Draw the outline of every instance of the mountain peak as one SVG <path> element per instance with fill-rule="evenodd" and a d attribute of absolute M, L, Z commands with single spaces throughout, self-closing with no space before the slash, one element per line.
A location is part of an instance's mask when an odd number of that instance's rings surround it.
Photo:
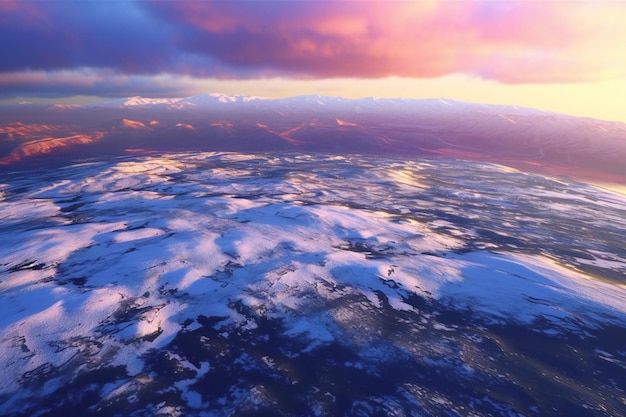
<path fill-rule="evenodd" d="M 140 106 L 144 105 L 165 104 L 174 104 L 180 102 L 183 98 L 146 98 L 139 96 L 134 96 L 126 99 L 126 101 L 122 104 L 125 106 Z"/>

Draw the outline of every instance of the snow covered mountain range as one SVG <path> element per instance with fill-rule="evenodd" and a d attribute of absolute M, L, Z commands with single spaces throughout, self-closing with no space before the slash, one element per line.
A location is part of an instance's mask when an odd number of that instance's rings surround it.
<path fill-rule="evenodd" d="M 626 246 L 626 196 L 575 179 L 626 184 L 626 125 L 523 108 L 466 103 L 443 99 L 413 100 L 308 96 L 280 99 L 211 94 L 185 98 L 130 98 L 80 105 L 19 104 L 0 108 L 0 330 L 0 415 L 4 417 L 108 416 L 355 416 L 610 416 L 625 415 L 626 395 L 620 381 L 626 368 Z"/>
<path fill-rule="evenodd" d="M 444 99 L 389 99 L 367 98 L 355 100 L 336 97 L 304 96 L 283 99 L 207 94 L 185 98 L 151 98 L 133 97 L 110 101 L 80 105 L 52 105 L 26 104 L 4 107 L 0 117 L 0 166 L 66 162 L 74 158 L 119 155 L 132 151 L 206 150 L 211 151 L 291 151 L 413 155 L 488 161 L 540 172 L 552 172 L 612 182 L 623 183 L 626 176 L 626 124 L 564 115 L 511 106 L 476 104 Z"/>

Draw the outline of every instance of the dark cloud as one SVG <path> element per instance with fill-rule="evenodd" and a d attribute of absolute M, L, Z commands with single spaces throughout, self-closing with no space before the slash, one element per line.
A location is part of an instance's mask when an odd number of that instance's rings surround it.
<path fill-rule="evenodd" d="M 139 5 L 128 2 L 112 1 L 108 2 L 87 0 L 82 2 L 70 1 L 29 1 L 25 2 L 29 7 L 21 7 L 16 10 L 3 13 L 1 18 L 2 38 L 8 40 L 0 45 L 0 55 L 10 58 L 0 61 L 0 70 L 6 72 L 28 69 L 35 70 L 52 70 L 85 67 L 113 68 L 130 73 L 145 73 L 147 68 L 162 68 L 169 61 L 172 51 L 167 37 L 167 33 L 161 30 L 157 22 L 147 16 Z"/>

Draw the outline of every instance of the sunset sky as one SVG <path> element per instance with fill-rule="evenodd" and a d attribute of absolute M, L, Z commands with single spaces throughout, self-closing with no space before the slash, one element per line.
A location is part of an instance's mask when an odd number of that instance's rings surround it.
<path fill-rule="evenodd" d="M 542 0 L 464 0 L 394 1 L 360 0 L 206 1 L 0 0 L 0 102 L 38 101 L 75 102 L 140 95 L 147 97 L 179 97 L 211 92 L 274 97 L 315 94 L 351 97 L 400 97 L 421 98 L 442 97 L 475 102 L 519 105 L 583 116 L 626 122 L 626 0 Z"/>

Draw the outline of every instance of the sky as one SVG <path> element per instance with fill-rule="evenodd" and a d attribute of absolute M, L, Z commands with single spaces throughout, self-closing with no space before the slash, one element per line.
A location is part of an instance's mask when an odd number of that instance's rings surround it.
<path fill-rule="evenodd" d="M 447 98 L 475 102 L 524 106 L 576 115 L 626 122 L 626 0 L 272 0 L 170 1 L 106 0 L 0 0 L 0 102 L 40 101 L 66 103 L 134 96 L 155 97 L 175 97 L 214 93 L 283 97 L 307 94 L 357 97 Z"/>

